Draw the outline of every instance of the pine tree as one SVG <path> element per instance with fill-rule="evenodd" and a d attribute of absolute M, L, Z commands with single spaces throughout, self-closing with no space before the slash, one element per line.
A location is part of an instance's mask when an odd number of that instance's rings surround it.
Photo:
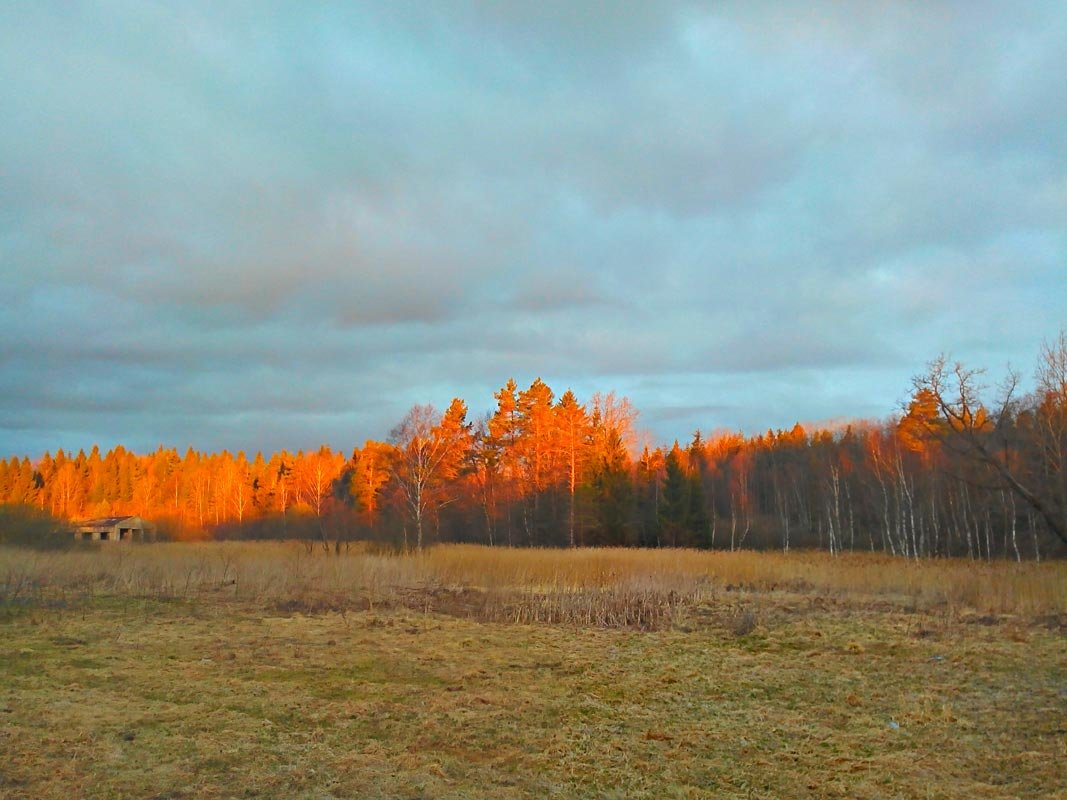
<path fill-rule="evenodd" d="M 587 454 L 590 431 L 589 421 L 584 406 L 580 405 L 572 391 L 568 389 L 560 399 L 555 408 L 556 426 L 558 446 L 566 472 L 565 479 L 569 496 L 568 515 L 568 542 L 571 547 L 576 546 L 576 491 Z"/>
<path fill-rule="evenodd" d="M 482 456 L 483 466 L 492 467 L 491 483 L 494 490 L 494 505 L 498 503 L 504 506 L 507 543 L 510 547 L 514 543 L 511 507 L 521 487 L 521 472 L 519 464 L 517 444 L 520 436 L 520 420 L 517 397 L 517 385 L 514 379 L 509 379 L 504 387 L 494 394 L 498 406 L 487 422 L 488 435 L 482 442 Z"/>

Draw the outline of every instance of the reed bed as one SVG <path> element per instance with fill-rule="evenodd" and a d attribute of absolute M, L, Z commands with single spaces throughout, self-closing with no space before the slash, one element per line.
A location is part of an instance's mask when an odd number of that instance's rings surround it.
<path fill-rule="evenodd" d="M 345 610 L 402 607 L 485 620 L 655 629 L 667 626 L 683 612 L 702 606 L 735 604 L 738 597 L 813 596 L 849 604 L 877 602 L 917 611 L 940 610 L 1034 617 L 1067 615 L 1067 565 L 1060 563 L 975 562 L 962 560 L 911 561 L 872 554 L 831 555 L 813 552 L 789 553 L 611 549 L 527 550 L 465 545 L 438 546 L 417 554 L 379 553 L 360 547 L 340 556 L 310 553 L 299 543 L 251 543 L 219 542 L 76 548 L 55 553 L 0 548 L 0 603 L 65 603 L 100 597 L 238 600 L 291 611 Z"/>

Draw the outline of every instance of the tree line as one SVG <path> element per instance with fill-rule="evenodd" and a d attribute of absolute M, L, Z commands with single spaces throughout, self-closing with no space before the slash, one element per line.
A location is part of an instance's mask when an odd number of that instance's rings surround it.
<path fill-rule="evenodd" d="M 303 538 L 309 545 L 337 551 L 355 539 L 372 539 L 418 549 L 435 540 L 514 546 L 608 546 L 870 550 L 910 557 L 1041 558 L 1067 552 L 1067 488 L 1062 467 L 1067 448 L 1067 343 L 1063 335 L 1042 349 L 1033 392 L 1020 395 L 1017 373 L 993 387 L 982 385 L 983 372 L 937 358 L 914 382 L 910 403 L 897 418 L 833 428 L 775 430 L 749 437 L 736 432 L 696 433 L 686 443 L 639 447 L 633 405 L 614 394 L 595 394 L 584 404 L 569 390 L 559 396 L 539 378 L 522 390 L 512 379 L 494 395 L 495 408 L 473 421 L 464 401 L 457 398 L 442 412 L 422 404 L 412 408 L 384 441 L 369 441 L 347 453 L 325 447 L 307 452 L 262 454 L 179 452 L 172 448 L 139 455 L 119 446 L 101 454 L 100 449 L 0 461 L 0 503 L 31 505 L 65 520 L 130 512 L 152 519 L 175 536 Z"/>

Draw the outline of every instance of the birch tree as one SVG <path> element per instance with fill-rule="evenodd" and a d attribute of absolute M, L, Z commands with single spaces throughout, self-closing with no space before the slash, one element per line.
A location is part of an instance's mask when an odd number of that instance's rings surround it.
<path fill-rule="evenodd" d="M 448 410 L 438 420 L 438 413 L 432 405 L 414 405 L 390 434 L 390 443 L 396 448 L 397 456 L 393 463 L 393 477 L 401 491 L 406 508 L 415 526 L 417 551 L 421 552 L 424 540 L 424 525 L 428 512 L 436 509 L 450 500 L 441 490 L 459 471 L 465 454 L 470 445 L 471 426 L 465 420 L 467 408 L 459 398 L 453 400 Z"/>

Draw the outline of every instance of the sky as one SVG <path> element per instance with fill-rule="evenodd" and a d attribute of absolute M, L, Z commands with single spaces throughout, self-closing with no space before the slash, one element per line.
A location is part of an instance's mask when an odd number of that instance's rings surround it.
<path fill-rule="evenodd" d="M 303 2 L 0 2 L 0 455 L 100 447 L 261 450 L 350 447 L 384 437 L 411 405 L 463 398 L 479 418 L 510 376 L 523 387 L 540 375 L 557 393 L 614 392 L 631 398 L 652 441 L 687 440 L 694 430 L 789 428 L 796 421 L 889 417 L 907 401 L 913 377 L 941 352 L 999 375 L 1009 363 L 1030 377 L 1042 342 L 1057 336 L 1067 316 L 1067 4 L 1052 2 L 688 3 L 668 0 L 333 3 Z"/>

